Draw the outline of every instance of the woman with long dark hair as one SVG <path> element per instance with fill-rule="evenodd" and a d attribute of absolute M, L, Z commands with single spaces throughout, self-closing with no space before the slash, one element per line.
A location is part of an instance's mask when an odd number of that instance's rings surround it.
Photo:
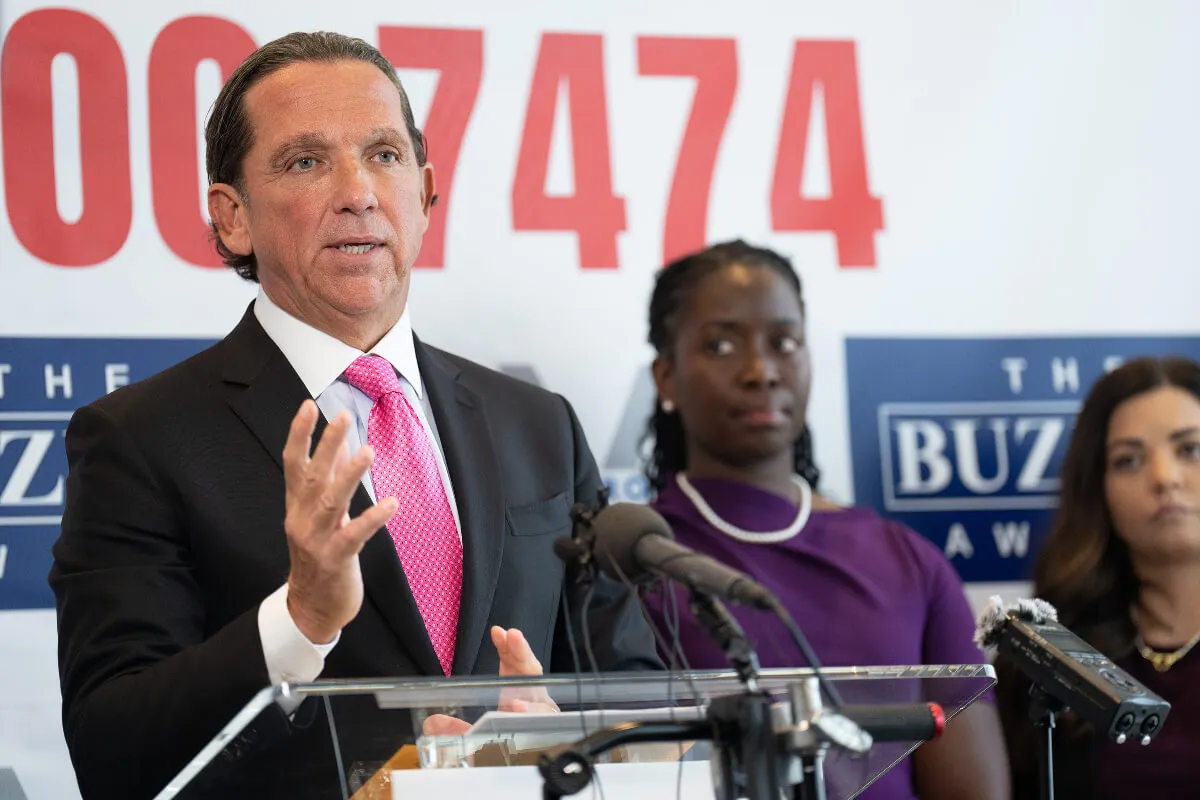
<path fill-rule="evenodd" d="M 1036 594 L 1056 607 L 1061 622 L 1173 705 L 1166 724 L 1149 746 L 1108 744 L 1071 713 L 1059 718 L 1055 739 L 1055 771 L 1059 797 L 1107 798 L 1200 796 L 1200 578 L 1200 365 L 1182 358 L 1144 359 L 1128 362 L 1095 382 L 1080 410 L 1061 472 L 1062 487 L 1055 523 L 1039 553 L 1034 576 Z M 1029 717 L 1029 682 L 1000 658 L 997 695 L 1010 751 L 1015 797 L 1037 797 L 1039 735 Z"/>
<path fill-rule="evenodd" d="M 658 353 L 652 368 L 659 398 L 647 431 L 652 450 L 646 472 L 654 494 L 652 505 L 669 521 L 679 542 L 747 573 L 775 592 L 805 632 L 823 665 L 981 664 L 984 656 L 972 642 L 974 625 L 960 580 L 942 553 L 928 539 L 865 508 L 843 508 L 816 493 L 820 475 L 812 459 L 812 438 L 805 421 L 812 368 L 805 340 L 805 311 L 800 282 L 789 261 L 772 251 L 736 241 L 716 245 L 668 264 L 659 275 L 649 307 L 650 341 Z M 1000 800 L 1008 797 L 1007 765 L 995 706 L 985 699 L 953 719 L 941 739 L 922 746 L 860 796 L 875 800 L 947 798 Z M 755 645 L 763 666 L 802 667 L 809 664 L 774 618 L 734 608 L 734 613 Z M 680 643 L 692 668 L 728 668 L 726 657 L 685 610 L 680 616 Z M 660 628 L 669 628 L 662 595 L 649 595 L 648 606 Z"/>

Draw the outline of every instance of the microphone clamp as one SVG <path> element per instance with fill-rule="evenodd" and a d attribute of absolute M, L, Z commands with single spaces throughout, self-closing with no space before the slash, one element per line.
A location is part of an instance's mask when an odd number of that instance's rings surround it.
<path fill-rule="evenodd" d="M 573 531 L 570 536 L 560 537 L 554 541 L 553 548 L 557 557 L 569 566 L 579 567 L 577 582 L 584 584 L 595 580 L 599 567 L 595 559 L 596 534 L 592 523 L 598 513 L 608 505 L 609 490 L 607 486 L 603 486 L 598 490 L 596 505 L 590 506 L 583 502 L 576 502 L 569 511 Z"/>

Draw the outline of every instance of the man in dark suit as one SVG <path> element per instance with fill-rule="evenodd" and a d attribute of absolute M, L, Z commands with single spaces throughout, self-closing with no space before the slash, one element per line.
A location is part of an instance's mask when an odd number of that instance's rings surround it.
<path fill-rule="evenodd" d="M 407 302 L 411 269 L 435 199 L 433 172 L 406 96 L 390 64 L 366 42 L 330 34 L 294 34 L 262 47 L 233 73 L 214 106 L 207 130 L 210 211 L 218 249 L 228 264 L 262 288 L 236 329 L 214 347 L 154 377 L 117 391 L 75 413 L 66 435 L 70 471 L 62 529 L 50 578 L 58 603 L 64 730 L 84 798 L 152 796 L 268 683 L 344 677 L 531 674 L 574 671 L 566 633 L 582 636 L 578 588 L 553 551 L 553 540 L 570 532 L 569 508 L 577 501 L 595 503 L 602 482 L 577 420 L 565 399 L 428 346 L 413 336 Z M 209 772 L 212 796 L 341 796 L 326 714 L 316 701 L 285 700 L 265 711 Z M 587 622 L 600 668 L 606 670 L 662 668 L 636 598 L 615 583 L 598 582 Z M 382 762 L 412 735 L 368 699 L 334 715 L 347 760 Z M 573 599 L 570 620 L 560 611 L 564 592 Z"/>

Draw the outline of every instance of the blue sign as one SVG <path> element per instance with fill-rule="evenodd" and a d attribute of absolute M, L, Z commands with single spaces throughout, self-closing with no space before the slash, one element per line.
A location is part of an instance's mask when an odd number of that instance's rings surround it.
<path fill-rule="evenodd" d="M 1182 355 L 1200 361 L 1200 337 L 1059 337 L 1051 338 L 937 339 L 849 338 L 845 343 L 855 500 L 915 529 L 944 550 L 965 581 L 1030 580 L 1034 556 L 1050 525 L 1057 502 L 1060 469 L 1080 404 L 1096 379 L 1125 360 L 1144 355 Z"/>
<path fill-rule="evenodd" d="M 53 596 L 47 584 L 52 545 L 59 535 L 67 470 L 64 442 L 66 428 L 74 410 L 121 386 L 150 376 L 214 344 L 210 339 L 85 339 L 0 338 L 0 610 L 54 607 Z"/>

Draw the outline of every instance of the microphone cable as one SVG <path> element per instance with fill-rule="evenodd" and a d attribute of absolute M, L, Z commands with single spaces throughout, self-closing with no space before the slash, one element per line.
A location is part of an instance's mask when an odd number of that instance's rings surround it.
<path fill-rule="evenodd" d="M 799 626 L 784 605 L 771 593 L 771 609 L 781 621 L 808 662 L 820 687 L 824 690 L 829 699 L 830 704 L 836 709 L 840 709 L 844 704 L 842 697 L 825 675 L 821 664 Z"/>

